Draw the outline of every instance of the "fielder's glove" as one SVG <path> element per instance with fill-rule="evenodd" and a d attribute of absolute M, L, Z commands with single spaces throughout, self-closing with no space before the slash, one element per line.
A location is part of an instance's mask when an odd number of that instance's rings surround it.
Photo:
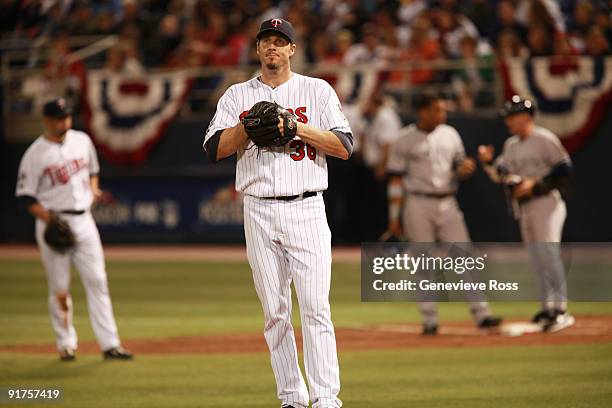
<path fill-rule="evenodd" d="M 278 147 L 283 146 L 295 137 L 297 132 L 297 127 L 296 116 L 279 105 L 273 102 L 264 101 L 260 101 L 251 108 L 246 116 L 242 119 L 242 123 L 247 134 L 256 146 L 261 147 Z M 281 134 L 278 125 L 282 119 L 284 134 Z"/>
<path fill-rule="evenodd" d="M 75 244 L 75 236 L 68 223 L 53 212 L 49 221 L 46 226 L 44 233 L 44 240 L 51 248 L 58 252 L 62 253 L 73 247 Z"/>

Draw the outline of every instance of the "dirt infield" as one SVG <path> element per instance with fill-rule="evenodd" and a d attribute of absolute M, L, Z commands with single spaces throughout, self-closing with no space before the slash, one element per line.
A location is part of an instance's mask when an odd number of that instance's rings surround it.
<path fill-rule="evenodd" d="M 488 346 L 586 344 L 599 343 L 612 343 L 612 316 L 579 316 L 574 326 L 560 332 L 549 334 L 528 334 L 517 337 L 508 337 L 497 334 L 477 330 L 472 323 L 465 322 L 444 324 L 441 328 L 439 335 L 434 337 L 424 337 L 420 335 L 420 325 L 412 324 L 396 324 L 382 325 L 359 328 L 337 328 L 336 333 L 339 351 L 353 351 L 387 349 L 402 349 L 448 347 L 473 347 Z M 267 348 L 262 333 L 241 334 L 133 340 L 124 341 L 125 346 L 138 354 L 213 354 L 259 352 L 266 352 Z M 0 345 L 0 352 L 37 353 L 55 353 L 54 345 L 24 345 Z M 99 349 L 94 342 L 84 342 L 78 347 L 81 353 L 98 353 Z M 301 336 L 297 332 L 298 346 L 301 350 Z"/>

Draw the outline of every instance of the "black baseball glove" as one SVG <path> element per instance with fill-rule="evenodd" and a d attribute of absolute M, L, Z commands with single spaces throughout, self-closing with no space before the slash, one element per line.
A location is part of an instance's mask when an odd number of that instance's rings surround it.
<path fill-rule="evenodd" d="M 283 146 L 295 137 L 297 132 L 297 124 L 295 115 L 274 102 L 260 101 L 255 104 L 249 111 L 247 115 L 242 119 L 242 123 L 247 134 L 256 146 L 261 147 L 278 147 Z M 278 125 L 282 119 L 283 123 L 283 135 L 279 130 Z"/>
<path fill-rule="evenodd" d="M 44 233 L 44 240 L 54 250 L 62 253 L 73 247 L 75 244 L 75 237 L 73 232 L 67 222 L 54 213 L 52 213 L 49 221 L 46 226 Z"/>

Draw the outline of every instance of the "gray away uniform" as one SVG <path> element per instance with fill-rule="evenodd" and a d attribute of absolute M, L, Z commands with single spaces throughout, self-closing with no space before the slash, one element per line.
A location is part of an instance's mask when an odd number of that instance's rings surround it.
<path fill-rule="evenodd" d="M 463 214 L 458 205 L 455 196 L 458 186 L 458 182 L 454 168 L 463 161 L 466 155 L 462 141 L 457 131 L 451 126 L 444 124 L 437 126 L 433 131 L 428 133 L 411 124 L 401 130 L 398 138 L 391 150 L 387 169 L 390 174 L 403 175 L 403 185 L 406 195 L 404 202 L 402 217 L 404 233 L 411 242 L 429 243 L 434 242 L 465 243 L 470 241 Z M 473 316 L 477 323 L 491 314 L 488 305 L 479 294 L 469 299 Z M 435 302 L 419 302 L 425 325 L 437 325 L 437 310 Z"/>
<path fill-rule="evenodd" d="M 527 244 L 532 268 L 538 280 L 543 309 L 548 310 L 557 309 L 566 310 L 567 292 L 563 264 L 561 259 L 559 245 L 566 216 L 566 205 L 557 188 L 545 194 L 528 199 L 520 204 L 518 215 L 522 239 Z M 560 142 L 557 136 L 547 129 L 535 126 L 532 135 L 523 140 L 515 135 L 506 140 L 502 154 L 494 161 L 494 166 L 500 174 L 513 174 L 522 177 L 541 178 L 550 174 L 552 170 L 564 163 L 571 165 L 570 157 Z"/>

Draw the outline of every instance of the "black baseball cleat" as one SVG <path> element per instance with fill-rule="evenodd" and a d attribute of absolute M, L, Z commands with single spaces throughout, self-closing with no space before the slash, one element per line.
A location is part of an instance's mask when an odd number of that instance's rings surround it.
<path fill-rule="evenodd" d="M 120 346 L 103 351 L 103 358 L 106 360 L 129 360 L 133 359 L 133 354 L 122 347 Z"/>
<path fill-rule="evenodd" d="M 284 405 L 280 408 L 295 408 L 293 406 L 289 405 Z"/>
<path fill-rule="evenodd" d="M 502 317 L 496 316 L 488 316 L 484 318 L 477 325 L 479 329 L 491 329 L 499 327 L 503 319 Z"/>
<path fill-rule="evenodd" d="M 438 325 L 434 324 L 435 325 L 423 325 L 422 335 L 425 336 L 433 336 L 437 335 L 438 331 Z"/>
<path fill-rule="evenodd" d="M 76 360 L 76 354 L 74 349 L 70 348 L 66 348 L 60 351 L 59 350 L 59 355 L 60 361 L 65 362 L 73 361 Z"/>
<path fill-rule="evenodd" d="M 542 325 L 546 325 L 550 322 L 555 318 L 555 314 L 554 311 L 548 310 L 543 309 L 534 315 L 532 319 L 532 323 L 534 323 Z"/>

